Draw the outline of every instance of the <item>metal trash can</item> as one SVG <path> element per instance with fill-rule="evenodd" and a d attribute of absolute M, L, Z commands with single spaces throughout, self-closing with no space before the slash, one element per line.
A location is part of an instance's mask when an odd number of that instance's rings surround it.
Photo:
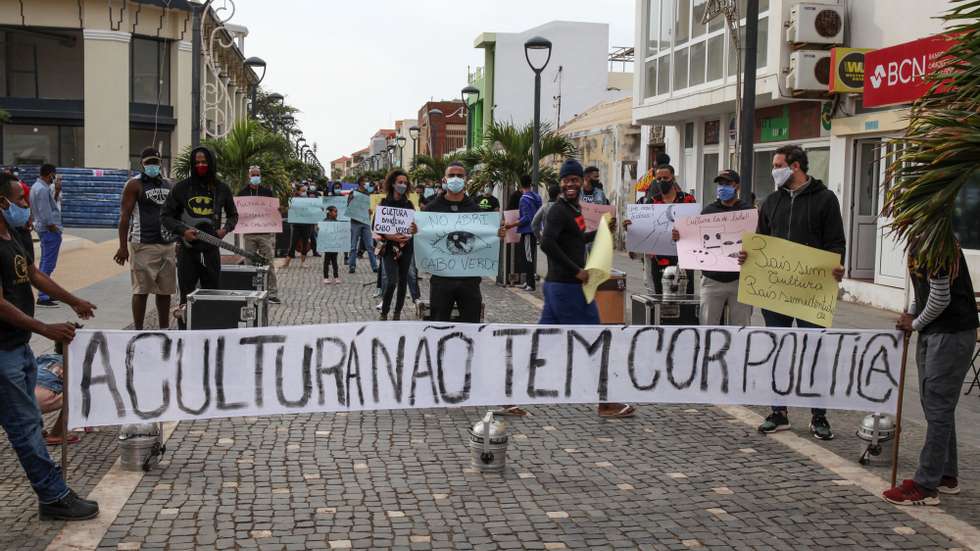
<path fill-rule="evenodd" d="M 471 453 L 471 466 L 485 472 L 500 472 L 505 469 L 506 453 L 508 445 L 508 428 L 505 422 L 496 420 L 492 411 L 488 411 L 482 420 L 476 423 L 470 431 L 469 446 Z"/>
<path fill-rule="evenodd" d="M 132 424 L 122 426 L 118 437 L 118 444 L 121 466 L 124 470 L 133 471 L 148 471 L 154 466 L 158 465 L 162 456 L 166 451 L 162 436 L 162 426 L 158 423 L 146 423 L 142 424 Z"/>
<path fill-rule="evenodd" d="M 618 270 L 612 270 L 609 279 L 601 284 L 597 289 L 595 299 L 598 309 L 601 324 L 624 324 L 626 308 L 625 294 L 626 286 L 626 273 Z"/>

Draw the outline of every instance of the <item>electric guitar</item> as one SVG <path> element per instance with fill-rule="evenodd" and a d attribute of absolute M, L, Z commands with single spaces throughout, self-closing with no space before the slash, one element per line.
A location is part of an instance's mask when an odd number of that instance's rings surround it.
<path fill-rule="evenodd" d="M 245 258 L 256 265 L 265 266 L 269 265 L 270 261 L 263 256 L 253 252 L 248 251 L 233 244 L 226 242 L 208 232 L 213 230 L 213 226 L 208 222 L 201 222 L 193 227 L 197 230 L 196 241 L 200 241 L 232 252 Z M 188 248 L 192 248 L 194 243 L 181 238 L 183 245 Z"/>

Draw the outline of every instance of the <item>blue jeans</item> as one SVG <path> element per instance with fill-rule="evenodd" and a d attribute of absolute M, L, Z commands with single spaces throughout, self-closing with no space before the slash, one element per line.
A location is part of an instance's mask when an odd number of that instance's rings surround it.
<path fill-rule="evenodd" d="M 350 224 L 351 232 L 351 250 L 349 255 L 348 264 L 349 268 L 353 270 L 356 266 L 357 254 L 359 243 L 362 241 L 368 255 L 372 271 L 377 271 L 378 266 L 377 259 L 374 253 L 372 235 L 370 226 L 357 221 L 351 220 Z"/>
<path fill-rule="evenodd" d="M 0 422 L 41 504 L 53 503 L 68 495 L 68 489 L 58 465 L 53 462 L 49 455 L 46 444 L 42 436 L 42 418 L 35 396 L 37 369 L 34 356 L 26 343 L 12 350 L 0 350 Z"/>
<path fill-rule="evenodd" d="M 764 309 L 761 310 L 767 328 L 768 327 L 792 327 L 795 321 L 797 328 L 822 328 L 821 326 L 799 319 L 793 318 L 789 316 Z M 826 416 L 826 409 L 816 408 L 811 408 L 812 416 Z M 772 412 L 786 412 L 788 407 L 782 406 L 772 406 Z"/>
<path fill-rule="evenodd" d="M 62 241 L 62 236 L 61 232 L 44 231 L 39 233 L 41 249 L 41 257 L 39 265 L 39 270 L 50 277 L 55 269 Z M 38 300 L 49 300 L 50 297 L 41 291 L 38 296 Z"/>
<path fill-rule="evenodd" d="M 562 283 L 546 281 L 543 286 L 544 306 L 538 323 L 552 325 L 596 325 L 600 323 L 596 302 L 586 303 L 582 285 L 578 283 Z"/>

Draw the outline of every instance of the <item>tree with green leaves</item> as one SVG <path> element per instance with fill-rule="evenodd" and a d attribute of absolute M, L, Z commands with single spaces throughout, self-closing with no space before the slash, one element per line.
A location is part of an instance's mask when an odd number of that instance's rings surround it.
<path fill-rule="evenodd" d="M 480 161 L 480 155 L 474 151 L 464 152 L 456 152 L 439 157 L 435 157 L 426 155 L 419 155 L 414 158 L 411 172 L 410 173 L 413 179 L 419 181 L 440 181 L 444 176 L 446 168 L 450 163 L 457 161 L 461 162 L 466 168 L 468 173 L 472 172 L 474 168 Z"/>
<path fill-rule="evenodd" d="M 517 189 L 522 178 L 531 175 L 533 160 L 532 150 L 533 140 L 533 123 L 519 126 L 503 123 L 493 123 L 484 135 L 484 143 L 478 151 L 483 172 L 481 180 L 501 183 L 509 190 Z M 576 149 L 572 141 L 554 131 L 544 122 L 541 126 L 540 139 L 539 177 L 541 185 L 546 186 L 558 183 L 557 173 L 547 160 L 549 156 L 567 157 L 575 155 Z"/>
<path fill-rule="evenodd" d="M 7 110 L 0 109 L 0 124 L 8 122 L 10 118 L 9 112 L 5 111 Z"/>
<path fill-rule="evenodd" d="M 929 92 L 913 104 L 906 135 L 898 140 L 891 159 L 885 205 L 882 214 L 893 218 L 889 229 L 894 235 L 912 245 L 908 249 L 914 263 L 932 274 L 943 268 L 953 274 L 959 261 L 960 248 L 953 229 L 953 218 L 957 210 L 957 199 L 971 187 L 975 190 L 980 183 L 980 83 L 980 0 L 954 0 L 954 6 L 943 16 L 948 32 L 956 35 L 955 44 L 948 52 L 946 70 L 934 72 L 925 77 L 932 83 Z"/>

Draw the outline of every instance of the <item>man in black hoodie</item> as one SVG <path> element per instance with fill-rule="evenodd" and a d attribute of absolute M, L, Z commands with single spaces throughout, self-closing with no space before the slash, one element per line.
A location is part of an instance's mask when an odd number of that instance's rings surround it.
<path fill-rule="evenodd" d="M 186 304 L 186 297 L 200 284 L 200 288 L 213 289 L 219 288 L 221 262 L 219 248 L 196 239 L 199 232 L 205 232 L 222 239 L 236 227 L 238 215 L 230 188 L 216 178 L 216 168 L 212 153 L 206 147 L 198 147 L 191 151 L 191 173 L 189 177 L 176 184 L 164 204 L 161 214 L 161 221 L 165 228 L 184 239 L 177 247 L 177 265 L 178 283 L 181 305 Z M 222 212 L 225 217 L 222 226 Z"/>
<path fill-rule="evenodd" d="M 846 243 L 838 197 L 821 182 L 807 175 L 808 159 L 805 150 L 795 144 L 778 148 L 774 153 L 772 174 L 776 188 L 775 192 L 766 197 L 759 209 L 757 233 L 777 237 L 819 249 L 839 254 L 843 262 Z M 762 433 L 770 433 L 790 429 L 786 406 L 773 406 L 772 413 L 758 429 Z M 820 326 L 763 308 L 762 313 L 767 327 L 792 327 L 794 322 L 801 328 L 815 328 Z M 829 440 L 834 437 L 824 409 L 813 408 L 810 429 L 815 438 Z M 833 276 L 839 283 L 843 276 L 843 265 L 833 269 Z M 742 250 L 738 261 L 743 264 L 747 256 Z"/>

